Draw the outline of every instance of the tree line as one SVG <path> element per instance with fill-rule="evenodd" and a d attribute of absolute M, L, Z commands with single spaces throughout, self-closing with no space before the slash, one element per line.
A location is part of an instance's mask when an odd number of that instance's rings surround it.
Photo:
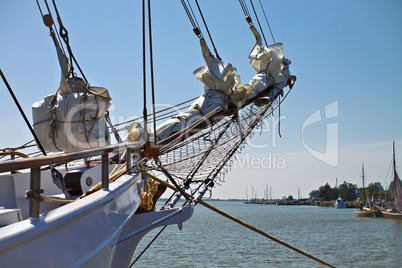
<path fill-rule="evenodd" d="M 319 187 L 319 189 L 311 191 L 309 194 L 310 198 L 321 198 L 326 201 L 335 200 L 339 197 L 347 201 L 351 201 L 356 200 L 359 196 L 360 200 L 366 200 L 368 192 L 371 197 L 373 193 L 376 199 L 384 199 L 386 193 L 386 200 L 394 199 L 393 186 L 393 182 L 390 183 L 390 185 L 386 191 L 384 189 L 380 182 L 370 183 L 364 190 L 362 187 L 358 188 L 356 184 L 349 183 L 345 181 L 337 187 L 332 187 L 327 183 L 324 185 Z"/>

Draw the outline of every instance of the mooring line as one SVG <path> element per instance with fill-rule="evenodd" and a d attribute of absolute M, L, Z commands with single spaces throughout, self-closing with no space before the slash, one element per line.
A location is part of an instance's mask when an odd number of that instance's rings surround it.
<path fill-rule="evenodd" d="M 259 229 L 247 223 L 242 221 L 231 215 L 210 205 L 202 200 L 201 199 L 198 203 L 218 213 L 223 216 L 244 226 L 251 230 L 260 234 L 280 244 L 301 254 L 320 263 L 330 267 L 337 268 L 333 265 L 300 249 L 285 242 L 271 235 L 266 233 Z M 170 188 L 175 191 L 177 191 L 176 187 L 164 181 L 145 171 L 140 171 L 145 175 L 162 184 Z M 187 198 L 194 198 L 186 193 Z"/>

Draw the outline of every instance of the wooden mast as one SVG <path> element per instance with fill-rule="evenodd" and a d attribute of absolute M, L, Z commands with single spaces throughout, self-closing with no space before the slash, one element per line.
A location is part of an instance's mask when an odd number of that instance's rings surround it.
<path fill-rule="evenodd" d="M 365 194 L 364 179 L 364 163 L 362 163 L 362 181 L 363 195 L 362 200 L 364 200 Z"/>
<path fill-rule="evenodd" d="M 395 153 L 395 143 L 393 140 L 393 163 L 394 175 L 395 177 L 396 172 L 396 168 Z"/>

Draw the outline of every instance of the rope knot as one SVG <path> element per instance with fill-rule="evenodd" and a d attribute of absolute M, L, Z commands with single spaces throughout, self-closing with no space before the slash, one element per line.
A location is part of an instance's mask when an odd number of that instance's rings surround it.
<path fill-rule="evenodd" d="M 52 130 L 57 130 L 57 122 L 53 117 L 49 122 L 49 124 Z"/>
<path fill-rule="evenodd" d="M 25 196 L 25 198 L 29 200 L 33 200 L 39 202 L 43 202 L 44 200 L 43 196 L 40 194 L 44 193 L 44 190 L 42 189 L 38 189 L 40 190 L 27 190 Z"/>

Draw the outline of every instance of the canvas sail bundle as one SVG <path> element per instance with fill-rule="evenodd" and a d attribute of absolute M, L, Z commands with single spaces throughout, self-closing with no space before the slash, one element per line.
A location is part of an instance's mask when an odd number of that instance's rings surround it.
<path fill-rule="evenodd" d="M 256 42 L 249 56 L 251 66 L 256 70 L 257 74 L 251 79 L 249 83 L 253 88 L 249 98 L 255 97 L 260 92 L 270 86 L 274 86 L 274 90 L 270 94 L 271 97 L 276 96 L 278 92 L 284 88 L 289 82 L 289 80 L 296 79 L 290 77 L 292 76 L 289 70 L 290 60 L 283 56 L 283 45 L 280 43 L 275 43 L 268 46 L 262 45 L 262 41 L 260 35 L 253 25 L 250 27 L 256 39 Z M 294 81 L 292 81 L 290 86 L 293 86 Z"/>
<path fill-rule="evenodd" d="M 32 107 L 33 111 L 34 130 L 45 150 L 53 152 L 66 151 L 74 151 L 105 146 L 110 144 L 109 132 L 105 120 L 105 114 L 110 105 L 110 98 L 106 88 L 89 87 L 86 92 L 73 93 L 61 95 L 60 94 L 48 95 L 41 101 L 34 103 Z"/>
<path fill-rule="evenodd" d="M 47 151 L 56 152 L 65 151 L 69 152 L 74 151 L 105 146 L 110 144 L 110 135 L 106 124 L 105 115 L 110 105 L 110 97 L 107 89 L 102 87 L 92 87 L 81 78 L 70 75 L 68 60 L 62 51 L 52 31 L 51 32 L 55 45 L 61 69 L 61 82 L 56 94 L 48 95 L 41 101 L 34 103 L 32 107 L 34 129 L 43 147 Z"/>
<path fill-rule="evenodd" d="M 295 78 L 289 71 L 290 60 L 283 56 L 282 47 L 282 43 L 277 43 L 267 46 L 262 45 L 261 36 L 255 28 L 252 26 L 250 27 L 256 38 L 256 42 L 252 50 L 249 55 L 250 63 L 257 73 L 248 84 L 242 84 L 235 68 L 230 64 L 214 57 L 211 53 L 202 37 L 200 41 L 203 56 L 206 64 L 195 70 L 194 74 L 200 82 L 204 84 L 204 93 L 191 105 L 189 109 L 173 117 L 157 128 L 157 136 L 160 141 L 196 122 L 203 116 L 208 114 L 217 109 L 223 110 L 227 110 L 229 102 L 239 107 L 247 100 L 255 97 L 270 86 L 271 88 L 265 100 L 268 102 L 273 99 L 288 85 L 292 88 Z M 259 105 L 264 103 L 264 100 L 257 100 Z"/>
<path fill-rule="evenodd" d="M 203 116 L 208 114 L 218 108 L 226 109 L 230 99 L 230 95 L 235 82 L 236 69 L 229 63 L 218 59 L 213 56 L 203 38 L 201 38 L 200 41 L 202 52 L 206 64 L 200 67 L 193 72 L 197 79 L 204 84 L 204 92 L 190 107 L 187 111 L 182 112 L 168 120 L 157 128 L 157 135 L 159 140 L 163 140 L 174 133 L 179 131 L 190 125 L 198 120 Z"/>

